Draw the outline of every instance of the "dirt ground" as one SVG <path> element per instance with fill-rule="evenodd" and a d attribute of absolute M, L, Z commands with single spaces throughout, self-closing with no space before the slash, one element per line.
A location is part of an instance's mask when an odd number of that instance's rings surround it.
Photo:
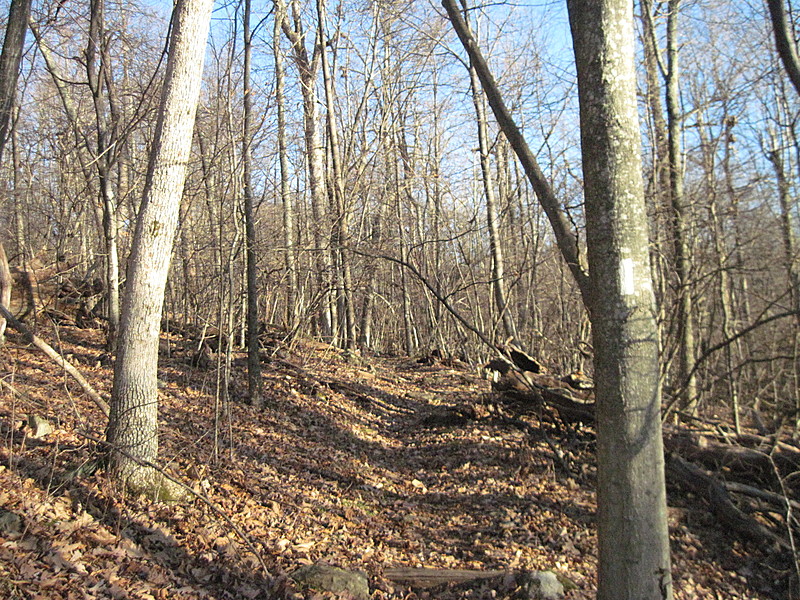
<path fill-rule="evenodd" d="M 321 561 L 367 574 L 373 598 L 487 598 L 503 596 L 481 585 L 415 590 L 390 582 L 384 575 L 388 568 L 407 567 L 488 570 L 554 570 L 576 584 L 566 598 L 594 598 L 596 571 L 594 438 L 592 430 L 568 428 L 534 414 L 513 416 L 532 426 L 525 431 L 490 401 L 489 384 L 467 365 L 376 357 L 356 360 L 323 344 L 303 342 L 264 363 L 266 407 L 257 412 L 242 400 L 245 380 L 243 355 L 234 355 L 229 390 L 215 364 L 193 367 L 178 338 L 165 339 L 160 366 L 160 452 L 164 466 L 198 493 L 194 500 L 176 505 L 123 496 L 100 470 L 93 470 L 106 424 L 102 413 L 55 364 L 11 333 L 0 355 L 0 414 L 0 507 L 11 512 L 0 515 L 0 599 L 219 599 L 331 597 L 297 589 L 286 576 L 301 566 Z M 668 490 L 676 599 L 789 598 L 787 566 L 768 548 L 758 548 L 728 535 L 701 502 L 679 489 Z M 44 336 L 75 365 L 104 397 L 110 397 L 112 374 L 100 331 L 65 327 Z M 53 431 L 36 440 L 25 425 L 27 415 L 43 416 L 53 425 Z"/>

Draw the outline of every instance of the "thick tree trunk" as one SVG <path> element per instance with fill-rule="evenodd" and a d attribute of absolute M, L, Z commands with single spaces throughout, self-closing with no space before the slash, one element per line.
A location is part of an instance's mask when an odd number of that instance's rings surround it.
<path fill-rule="evenodd" d="M 593 328 L 598 436 L 598 532 L 599 554 L 598 595 L 599 599 L 662 600 L 672 598 L 666 507 L 659 379 L 659 345 L 648 249 L 647 216 L 643 195 L 636 90 L 632 4 L 625 0 L 570 0 L 568 4 L 578 76 L 589 267 L 593 291 L 590 306 Z"/>
<path fill-rule="evenodd" d="M 162 305 L 185 176 L 201 82 L 204 55 L 210 22 L 212 0 L 179 0 L 174 9 L 174 21 L 164 86 L 142 203 L 136 227 L 130 261 L 129 277 L 122 310 L 107 440 L 110 446 L 111 467 L 117 478 L 134 490 L 151 491 L 157 479 L 153 470 L 145 465 L 156 461 L 158 450 L 158 403 L 156 379 Z"/>

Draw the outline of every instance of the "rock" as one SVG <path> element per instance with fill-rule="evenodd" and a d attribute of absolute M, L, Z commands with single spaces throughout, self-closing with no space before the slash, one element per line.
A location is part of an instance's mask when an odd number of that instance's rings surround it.
<path fill-rule="evenodd" d="M 534 571 L 523 574 L 520 578 L 519 584 L 525 595 L 522 597 L 528 600 L 561 600 L 564 596 L 564 587 L 554 572 L 550 571 Z"/>
<path fill-rule="evenodd" d="M 47 420 L 40 416 L 36 415 L 28 415 L 28 421 L 29 435 L 31 438 L 38 439 L 42 438 L 53 432 L 53 427 Z"/>
<path fill-rule="evenodd" d="M 23 528 L 23 521 L 20 516 L 12 512 L 2 508 L 0 508 L 0 534 L 5 536 L 10 535 L 15 535 L 21 533 Z"/>
<path fill-rule="evenodd" d="M 349 594 L 346 597 L 356 600 L 369 600 L 370 595 L 367 577 L 361 573 L 349 571 L 320 562 L 302 567 L 289 576 L 302 588 L 308 588 L 321 592 L 329 592 L 337 594 Z"/>

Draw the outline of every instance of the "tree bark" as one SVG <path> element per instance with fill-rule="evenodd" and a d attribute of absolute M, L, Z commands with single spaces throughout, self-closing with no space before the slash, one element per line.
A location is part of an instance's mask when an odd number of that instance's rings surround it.
<path fill-rule="evenodd" d="M 680 5 L 680 0 L 670 0 L 667 29 L 667 73 L 666 77 L 669 173 L 670 193 L 672 212 L 672 229 L 674 249 L 674 266 L 677 279 L 678 331 L 678 378 L 681 406 L 691 414 L 696 413 L 698 402 L 698 391 L 696 379 L 693 372 L 695 358 L 694 339 L 694 312 L 690 285 L 691 267 L 687 222 L 688 218 L 684 194 L 683 161 L 681 145 L 682 126 L 680 113 L 679 82 L 680 77 L 677 34 L 677 23 Z"/>
<path fill-rule="evenodd" d="M 134 490 L 151 491 L 156 480 L 154 472 L 142 464 L 155 462 L 158 451 L 158 412 L 157 381 L 158 345 L 164 293 L 191 143 L 211 14 L 212 0 L 178 0 L 174 10 L 174 21 L 164 85 L 142 202 L 134 236 L 129 275 L 122 311 L 107 439 L 110 446 L 111 467 L 117 478 Z"/>
<path fill-rule="evenodd" d="M 502 323 L 506 338 L 516 338 L 516 332 L 511 313 L 507 305 L 504 278 L 504 264 L 503 251 L 500 237 L 497 210 L 497 203 L 494 186 L 494 180 L 491 169 L 487 119 L 484 101 L 476 71 L 474 65 L 470 64 L 469 68 L 472 97 L 476 113 L 476 118 L 478 133 L 480 163 L 486 203 L 486 214 L 490 245 L 492 281 L 491 285 L 497 313 Z"/>
<path fill-rule="evenodd" d="M 286 313 L 287 330 L 293 333 L 299 318 L 299 311 L 298 302 L 300 295 L 295 246 L 294 217 L 294 208 L 289 187 L 289 179 L 290 175 L 287 152 L 284 83 L 285 76 L 283 60 L 283 55 L 280 44 L 280 35 L 285 17 L 282 4 L 278 3 L 276 7 L 273 34 L 273 48 L 275 68 L 275 85 L 277 120 L 277 130 L 280 176 L 280 195 L 283 209 L 284 243 L 284 264 L 287 274 Z"/>
<path fill-rule="evenodd" d="M 6 307 L 10 306 L 11 295 L 13 282 L 6 253 L 4 247 L 3 243 L 0 239 L 0 305 Z M 7 325 L 6 316 L 0 315 L 0 347 L 5 343 L 5 332 Z"/>
<path fill-rule="evenodd" d="M 248 389 L 250 401 L 253 407 L 261 408 L 263 399 L 259 345 L 259 328 L 258 289 L 257 281 L 255 209 L 253 196 L 251 164 L 252 160 L 252 103 L 251 70 L 252 40 L 250 26 L 251 0 L 244 0 L 243 26 L 244 50 L 243 81 L 243 130 L 242 153 L 243 185 L 245 228 L 247 305 L 246 315 L 248 363 Z"/>
<path fill-rule="evenodd" d="M 672 598 L 664 471 L 659 376 L 659 345 L 648 249 L 647 216 L 643 194 L 639 123 L 637 110 L 632 4 L 626 0 L 568 0 L 568 6 L 578 78 L 589 268 L 593 293 L 591 305 L 594 350 L 598 436 L 598 536 L 599 552 L 598 599 L 662 600 Z"/>
<path fill-rule="evenodd" d="M 349 228 L 349 212 L 345 203 L 343 164 L 341 158 L 338 128 L 334 103 L 334 89 L 328 61 L 325 5 L 323 0 L 317 0 L 318 26 L 319 35 L 322 41 L 320 52 L 325 93 L 326 119 L 331 155 L 331 172 L 332 188 L 330 192 L 333 210 L 332 237 L 332 248 L 336 256 L 342 285 L 339 291 L 344 314 L 339 316 L 344 319 L 344 346 L 348 349 L 354 349 L 356 345 L 356 322 L 353 295 L 353 281 L 350 257 L 345 248 L 348 244 Z"/>
<path fill-rule="evenodd" d="M 0 161 L 7 141 L 16 91 L 32 0 L 11 0 L 2 52 L 0 52 Z"/>
<path fill-rule="evenodd" d="M 767 0 L 767 4 L 769 11 L 776 43 L 777 51 L 791 82 L 798 94 L 800 94 L 800 59 L 798 56 L 797 48 L 792 27 L 787 18 L 786 12 L 783 4 L 783 0 Z"/>

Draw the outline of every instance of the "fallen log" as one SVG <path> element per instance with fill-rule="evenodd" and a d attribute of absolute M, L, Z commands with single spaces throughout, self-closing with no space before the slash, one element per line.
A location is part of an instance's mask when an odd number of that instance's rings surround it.
<path fill-rule="evenodd" d="M 446 584 L 459 584 L 505 576 L 507 571 L 491 570 L 486 571 L 476 570 L 424 568 L 389 568 L 384 571 L 384 577 L 390 581 L 411 587 L 420 588 L 428 588 Z"/>
<path fill-rule="evenodd" d="M 77 369 L 46 342 L 31 332 L 24 324 L 19 321 L 10 313 L 6 307 L 0 304 L 0 314 L 5 317 L 9 325 L 14 329 L 23 335 L 24 339 L 29 343 L 33 344 L 43 352 L 74 379 L 89 397 L 100 409 L 107 418 L 109 414 L 109 409 L 108 405 Z"/>
<path fill-rule="evenodd" d="M 737 508 L 731 499 L 725 486 L 710 474 L 673 453 L 667 456 L 666 466 L 668 474 L 708 502 L 712 512 L 716 516 L 720 523 L 743 537 L 756 542 L 774 544 L 785 550 L 791 550 L 791 544 L 780 536 L 774 533 Z"/>

